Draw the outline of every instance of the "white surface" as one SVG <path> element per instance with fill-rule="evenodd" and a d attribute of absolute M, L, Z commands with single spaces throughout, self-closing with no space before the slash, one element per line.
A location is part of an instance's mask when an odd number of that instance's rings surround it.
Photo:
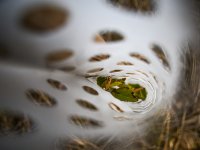
<path fill-rule="evenodd" d="M 176 91 L 181 68 L 180 57 L 182 45 L 188 37 L 188 31 L 184 25 L 180 11 L 176 1 L 172 0 L 160 0 L 155 14 L 149 15 L 125 11 L 114 7 L 103 0 L 89 0 L 85 1 L 81 0 L 46 0 L 44 2 L 53 3 L 69 10 L 70 14 L 69 22 L 64 26 L 53 32 L 42 35 L 32 33 L 22 29 L 19 25 L 18 20 L 25 9 L 29 6 L 42 2 L 38 0 L 16 0 L 0 5 L 0 20 L 4 20 L 0 24 L 1 42 L 6 43 L 11 53 L 13 61 L 29 66 L 30 68 L 2 64 L 0 67 L 0 95 L 1 97 L 0 108 L 15 110 L 28 114 L 34 118 L 37 123 L 38 131 L 31 135 L 20 137 L 0 137 L 0 144 L 10 149 L 18 148 L 25 149 L 49 149 L 56 139 L 67 136 L 72 137 L 76 135 L 83 136 L 88 136 L 107 135 L 112 136 L 115 134 L 125 135 L 130 132 L 130 126 L 137 125 L 137 118 L 146 118 L 156 111 L 167 100 L 169 101 Z M 149 94 L 147 100 L 143 103 L 128 104 L 120 101 L 112 97 L 108 92 L 104 91 L 94 83 L 80 76 L 85 74 L 88 70 L 101 67 L 105 69 L 98 75 L 110 75 L 109 71 L 122 68 L 123 72 L 112 74 L 120 77 L 125 76 L 129 72 L 135 72 L 138 70 L 146 73 L 149 77 L 139 73 L 136 75 L 128 75 L 130 80 L 137 80 L 147 88 Z M 45 58 L 48 53 L 55 50 L 68 48 L 73 50 L 75 55 L 68 60 L 54 65 L 57 66 L 71 65 L 76 66 L 76 70 L 70 74 L 66 74 L 58 71 L 45 71 Z M 24 92 L 28 88 L 33 88 L 42 89 L 57 99 L 58 105 L 52 108 L 44 108 L 40 106 L 36 106 L 27 99 Z M 97 129 L 91 129 L 87 130 L 76 127 L 68 122 L 67 117 L 72 114 L 77 114 L 83 116 L 87 116 L 104 122 L 105 127 Z M 125 40 L 117 43 L 94 43 L 93 38 L 99 31 L 108 29 L 115 30 L 121 33 L 125 36 Z M 172 70 L 168 73 L 159 61 L 155 56 L 150 49 L 152 44 L 157 44 L 162 46 L 167 54 Z M 125 114 L 135 120 L 122 122 L 112 119 L 117 114 L 107 106 L 109 102 L 113 102 L 118 105 L 129 114 Z M 78 106 L 74 101 L 79 98 L 83 98 L 92 102 L 98 107 L 99 111 L 93 113 Z M 49 86 L 45 80 L 49 78 L 59 80 L 66 84 L 69 89 L 65 92 L 56 90 Z M 100 62 L 95 63 L 87 61 L 90 57 L 102 53 L 107 53 L 111 55 L 110 59 Z M 137 52 L 144 55 L 150 60 L 151 64 L 149 65 L 128 56 L 132 52 Z M 100 94 L 96 97 L 88 94 L 82 90 L 81 85 L 89 85 L 97 90 Z M 129 61 L 136 65 L 133 66 L 119 66 L 115 65 L 120 61 Z M 158 83 L 153 79 L 151 72 L 156 76 Z M 35 146 L 30 148 L 30 143 Z M 14 142 L 15 144 L 9 145 Z"/>

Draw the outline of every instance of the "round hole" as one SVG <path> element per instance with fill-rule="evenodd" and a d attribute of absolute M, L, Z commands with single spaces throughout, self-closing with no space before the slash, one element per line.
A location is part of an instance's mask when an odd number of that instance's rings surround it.
<path fill-rule="evenodd" d="M 22 26 L 31 31 L 38 32 L 47 32 L 59 28 L 64 25 L 67 21 L 69 17 L 69 15 L 68 11 L 54 5 L 42 5 L 44 6 L 40 6 L 27 9 L 26 13 L 25 14 L 22 19 Z"/>
<path fill-rule="evenodd" d="M 107 54 L 98 54 L 100 55 L 96 55 L 90 58 L 89 61 L 92 62 L 97 62 L 105 60 L 109 58 L 111 56 Z"/>
<path fill-rule="evenodd" d="M 15 112 L 7 111 L 0 110 L 0 134 L 4 135 L 15 134 L 21 134 L 28 133 L 33 131 L 34 125 L 33 121 L 27 116 L 23 114 Z"/>
<path fill-rule="evenodd" d="M 120 113 L 124 112 L 120 107 L 113 103 L 109 103 L 109 107 L 113 110 Z"/>
<path fill-rule="evenodd" d="M 144 56 L 140 54 L 136 53 L 131 53 L 130 56 L 134 58 L 136 58 L 148 64 L 150 64 L 150 61 Z"/>
<path fill-rule="evenodd" d="M 92 119 L 88 118 L 75 115 L 76 116 L 71 116 L 70 119 L 72 123 L 78 126 L 86 128 L 91 127 L 102 127 L 103 125 L 103 123 L 99 121 Z"/>
<path fill-rule="evenodd" d="M 94 89 L 88 86 L 83 86 L 84 91 L 85 91 L 90 94 L 94 95 L 98 95 L 98 92 Z"/>
<path fill-rule="evenodd" d="M 94 41 L 98 43 L 112 42 L 116 42 L 121 41 L 124 39 L 123 35 L 116 31 L 115 31 L 103 30 L 105 31 L 100 31 L 95 37 Z"/>
<path fill-rule="evenodd" d="M 94 68 L 96 69 L 92 69 L 88 71 L 86 72 L 88 73 L 94 73 L 102 71 L 104 68 Z"/>
<path fill-rule="evenodd" d="M 84 108 L 94 111 L 97 111 L 98 110 L 96 106 L 89 102 L 85 100 L 79 99 L 75 102 L 77 102 L 77 104 Z"/>
<path fill-rule="evenodd" d="M 135 12 L 139 11 L 143 13 L 149 13 L 153 11 L 154 11 L 155 6 L 153 5 L 155 5 L 153 1 L 154 0 L 108 0 L 110 3 L 117 7 L 122 8 L 126 10 L 135 11 Z"/>
<path fill-rule="evenodd" d="M 169 64 L 169 62 L 166 56 L 164 51 L 159 45 L 153 44 L 151 49 L 152 49 L 153 52 L 162 63 L 164 67 L 168 69 L 169 70 L 171 70 L 171 68 Z"/>
<path fill-rule="evenodd" d="M 121 65 L 128 66 L 134 65 L 130 62 L 126 61 L 120 61 L 122 62 L 118 62 L 117 65 Z"/>
<path fill-rule="evenodd" d="M 110 71 L 110 73 L 121 72 L 122 70 L 117 69 L 115 70 Z"/>
<path fill-rule="evenodd" d="M 57 50 L 59 51 L 55 51 L 48 54 L 46 58 L 48 64 L 49 63 L 58 62 L 63 61 L 70 58 L 71 56 L 72 58 L 73 52 L 69 50 Z"/>
<path fill-rule="evenodd" d="M 94 78 L 98 76 L 99 75 L 87 75 L 87 73 L 84 77 L 87 79 L 90 78 Z"/>
<path fill-rule="evenodd" d="M 59 90 L 63 90 L 63 91 L 67 90 L 67 87 L 63 84 L 60 82 L 56 80 L 51 79 L 47 79 L 47 82 L 54 88 L 55 88 Z"/>
<path fill-rule="evenodd" d="M 33 102 L 38 105 L 49 107 L 52 107 L 56 105 L 56 100 L 52 97 L 46 93 L 42 91 L 38 90 L 36 90 L 30 89 L 26 91 L 26 94 L 29 99 Z"/>
<path fill-rule="evenodd" d="M 110 76 L 99 76 L 96 80 L 98 85 L 103 89 L 111 94 L 112 96 L 121 101 L 128 102 L 132 102 L 145 101 L 147 96 L 147 93 L 146 88 L 145 88 L 138 84 L 137 83 L 135 84 L 130 83 L 128 84 L 125 83 L 126 79 L 127 78 L 114 78 Z M 116 110 L 118 108 L 116 107 L 115 107 Z M 114 108 L 114 105 L 112 105 L 113 107 Z"/>

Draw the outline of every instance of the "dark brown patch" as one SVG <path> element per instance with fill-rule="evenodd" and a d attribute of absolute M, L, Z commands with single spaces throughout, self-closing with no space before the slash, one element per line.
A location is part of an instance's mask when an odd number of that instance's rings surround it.
<path fill-rule="evenodd" d="M 94 73 L 102 71 L 104 68 L 97 68 L 89 70 L 88 69 L 87 73 Z"/>
<path fill-rule="evenodd" d="M 117 70 L 118 69 L 110 71 L 110 73 L 120 72 L 123 71 L 119 69 Z"/>
<path fill-rule="evenodd" d="M 162 63 L 164 67 L 168 69 L 169 70 L 171 70 L 171 68 L 168 60 L 162 48 L 159 46 L 155 44 L 154 44 L 151 49 L 152 49 L 153 53 L 157 56 Z"/>
<path fill-rule="evenodd" d="M 67 87 L 63 84 L 60 82 L 56 80 L 51 79 L 47 79 L 47 82 L 53 87 L 59 90 L 63 90 L 63 91 L 67 90 Z"/>
<path fill-rule="evenodd" d="M 49 63 L 58 62 L 63 61 L 67 59 L 68 59 L 73 56 L 73 52 L 69 50 L 57 50 L 59 51 L 55 51 L 48 54 L 46 58 L 48 64 Z"/>
<path fill-rule="evenodd" d="M 99 76 L 97 75 L 89 75 L 87 74 L 84 76 L 86 79 L 90 78 L 94 78 Z"/>
<path fill-rule="evenodd" d="M 70 119 L 72 123 L 78 126 L 86 128 L 91 127 L 102 127 L 103 126 L 102 122 L 92 119 L 90 119 L 88 118 L 75 115 L 76 116 L 71 116 Z"/>
<path fill-rule="evenodd" d="M 154 11 L 155 6 L 153 5 L 155 5 L 153 1 L 154 0 L 107 0 L 115 6 L 120 7 L 127 10 L 136 11 L 136 12 L 139 11 L 144 13 L 149 12 L 147 13 Z"/>
<path fill-rule="evenodd" d="M 84 91 L 85 91 L 90 94 L 94 95 L 98 95 L 98 92 L 94 89 L 88 86 L 83 86 Z"/>
<path fill-rule="evenodd" d="M 116 64 L 118 65 L 122 65 L 129 66 L 134 65 L 130 62 L 126 61 L 122 61 Z"/>
<path fill-rule="evenodd" d="M 148 64 L 150 64 L 150 61 L 144 56 L 140 54 L 136 53 L 131 53 L 130 56 L 134 58 L 136 58 Z"/>
<path fill-rule="evenodd" d="M 8 111 L 0 111 L 0 134 L 4 135 L 13 134 L 22 134 L 31 132 L 33 130 L 34 124 L 32 120 L 27 116 L 19 113 Z"/>
<path fill-rule="evenodd" d="M 38 105 L 49 107 L 52 107 L 56 105 L 56 100 L 52 97 L 46 93 L 42 91 L 38 90 L 37 90 L 30 89 L 26 91 L 26 96 L 33 102 Z"/>
<path fill-rule="evenodd" d="M 123 35 L 122 35 L 119 33 L 115 31 L 111 31 L 105 30 L 106 31 L 101 31 L 100 33 L 96 35 L 94 40 L 96 41 L 94 42 L 100 43 L 111 42 L 115 42 L 122 41 L 124 39 Z"/>
<path fill-rule="evenodd" d="M 98 110 L 96 106 L 89 102 L 85 100 L 79 99 L 76 101 L 81 107 L 94 111 L 97 111 Z"/>
<path fill-rule="evenodd" d="M 64 25 L 65 22 L 67 22 L 69 15 L 68 11 L 61 8 L 57 7 L 53 5 L 47 5 L 43 6 L 40 6 L 32 8 L 27 9 L 27 11 L 25 15 L 24 15 L 22 19 L 22 23 L 23 27 L 35 32 L 46 32 L 57 29 L 58 28 Z"/>
<path fill-rule="evenodd" d="M 109 107 L 113 110 L 120 113 L 124 112 L 120 107 L 113 103 L 109 103 Z"/>
<path fill-rule="evenodd" d="M 97 62 L 105 60 L 109 58 L 111 56 L 107 54 L 98 54 L 100 55 L 96 55 L 90 58 L 89 61 L 92 62 Z"/>

